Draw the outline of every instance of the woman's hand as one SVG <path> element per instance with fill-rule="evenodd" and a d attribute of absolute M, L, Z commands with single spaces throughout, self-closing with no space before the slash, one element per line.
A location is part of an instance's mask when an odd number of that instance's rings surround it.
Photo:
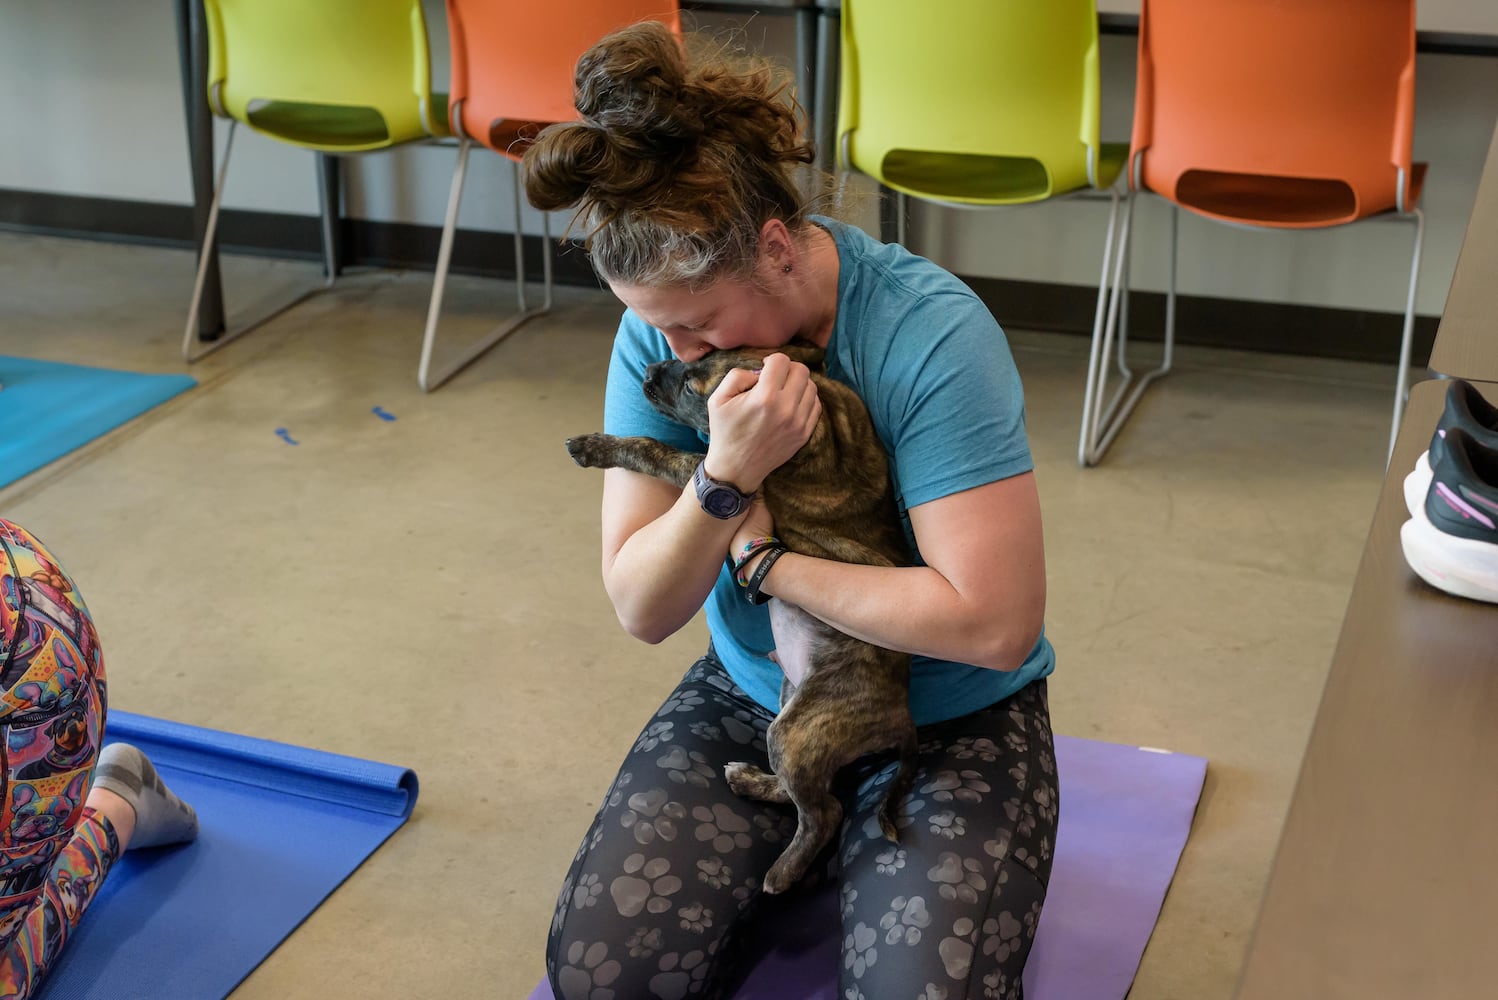
<path fill-rule="evenodd" d="M 728 373 L 708 401 L 710 443 L 705 461 L 707 475 L 715 480 L 731 483 L 744 492 L 757 492 L 765 477 L 793 456 L 808 441 L 821 415 L 821 405 L 808 368 L 780 353 L 766 356 L 762 371 L 756 372 L 738 368 Z"/>
<path fill-rule="evenodd" d="M 730 543 L 729 552 L 730 558 L 736 560 L 745 547 L 755 540 L 774 535 L 774 521 L 763 498 L 756 498 L 751 504 L 748 513 L 736 530 Z"/>

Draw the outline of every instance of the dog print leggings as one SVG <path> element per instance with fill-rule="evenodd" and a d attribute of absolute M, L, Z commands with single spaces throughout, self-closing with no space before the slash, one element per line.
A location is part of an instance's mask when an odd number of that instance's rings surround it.
<path fill-rule="evenodd" d="M 93 622 L 74 583 L 36 538 L 15 524 L 0 519 L 0 729 L 0 925 L 0 997 L 30 997 L 56 959 L 119 854 L 118 840 L 106 817 L 84 805 L 104 730 L 106 694 L 103 660 Z"/>
<path fill-rule="evenodd" d="M 1022 973 L 1046 893 L 1058 816 L 1058 788 L 1045 682 L 1038 680 L 1002 702 L 961 718 L 921 728 L 917 778 L 902 808 L 898 846 L 883 837 L 877 819 L 884 788 L 897 769 L 892 757 L 854 762 L 838 776 L 845 815 L 840 835 L 826 851 L 827 862 L 784 898 L 763 894 L 760 882 L 796 828 L 794 807 L 740 799 L 725 784 L 723 765 L 745 760 L 767 770 L 766 733 L 773 716 L 740 691 L 711 652 L 695 664 L 639 735 L 604 800 L 563 883 L 548 942 L 547 970 L 557 1000 L 701 1000 L 729 996 L 744 974 L 745 931 L 774 935 L 775 914 L 810 883 L 834 877 L 840 883 L 842 955 L 839 996 L 843 1000 L 1020 1000 Z"/>

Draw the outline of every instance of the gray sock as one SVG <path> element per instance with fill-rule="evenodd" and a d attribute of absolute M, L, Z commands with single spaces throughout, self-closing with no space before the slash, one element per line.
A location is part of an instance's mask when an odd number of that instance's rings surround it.
<path fill-rule="evenodd" d="M 94 777 L 94 786 L 105 788 L 125 799 L 136 811 L 136 825 L 127 849 L 151 847 L 193 840 L 197 835 L 198 823 L 195 811 L 169 790 L 161 780 L 148 758 L 136 747 L 121 743 L 112 743 L 100 753 Z"/>

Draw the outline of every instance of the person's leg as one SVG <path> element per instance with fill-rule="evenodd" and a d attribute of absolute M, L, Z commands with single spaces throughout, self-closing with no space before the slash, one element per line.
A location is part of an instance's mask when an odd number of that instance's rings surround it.
<path fill-rule="evenodd" d="M 902 810 L 899 845 L 889 843 L 879 830 L 878 813 L 893 763 L 863 777 L 844 828 L 839 859 L 842 882 L 843 948 L 840 996 L 849 1000 L 1021 1000 L 1021 977 L 1046 894 L 1058 815 L 1058 786 L 1044 681 L 1038 681 L 1000 704 L 959 719 L 921 729 L 918 778 Z"/>
<path fill-rule="evenodd" d="M 768 768 L 764 738 L 771 716 L 736 687 L 713 657 L 697 662 L 645 727 L 628 753 L 563 882 L 547 948 L 547 972 L 557 1000 L 590 1000 L 600 996 L 707 1000 L 732 987 L 741 972 L 742 925 L 760 897 L 762 879 L 795 830 L 795 814 L 789 807 L 742 800 L 727 787 L 723 765 L 746 760 Z"/>
<path fill-rule="evenodd" d="M 0 697 L 6 710 L 0 721 L 0 746 L 5 747 L 0 826 L 6 850 L 0 852 L 0 997 L 28 996 L 54 962 L 123 848 L 189 839 L 196 833 L 196 816 L 162 785 L 149 761 L 134 748 L 119 743 L 99 751 L 108 710 L 103 656 L 91 616 L 73 580 L 41 542 L 19 525 L 0 519 Z"/>

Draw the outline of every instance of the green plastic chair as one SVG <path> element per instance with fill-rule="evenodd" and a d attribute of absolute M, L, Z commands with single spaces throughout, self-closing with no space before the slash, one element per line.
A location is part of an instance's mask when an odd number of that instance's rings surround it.
<path fill-rule="evenodd" d="M 1036 202 L 1077 191 L 1111 189 L 1127 158 L 1128 145 L 1099 142 L 1099 76 L 1097 15 L 1094 0 L 949 0 L 921 9 L 905 0 L 844 0 L 841 17 L 841 84 L 837 128 L 840 163 L 869 175 L 897 192 L 931 202 L 961 205 L 1012 205 Z"/>
<path fill-rule="evenodd" d="M 262 135 L 320 153 L 338 155 L 381 150 L 402 144 L 449 136 L 445 97 L 431 91 L 428 37 L 420 0 L 203 0 L 208 58 L 207 90 L 210 109 L 231 121 L 204 237 L 183 346 L 183 359 L 191 362 L 217 350 L 329 286 L 335 281 L 332 223 L 337 211 L 322 188 L 326 281 L 240 329 L 226 333 L 210 345 L 194 350 L 194 335 L 236 127 L 242 123 Z"/>

